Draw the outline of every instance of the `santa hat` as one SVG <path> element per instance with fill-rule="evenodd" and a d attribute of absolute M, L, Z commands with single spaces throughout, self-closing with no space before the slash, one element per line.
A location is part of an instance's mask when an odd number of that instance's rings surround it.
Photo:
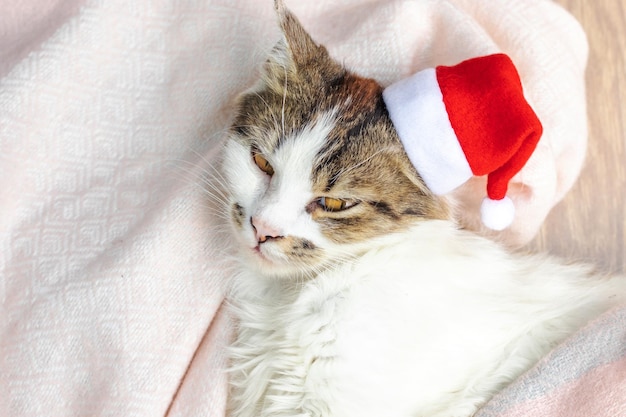
<path fill-rule="evenodd" d="M 502 230 L 512 223 L 514 216 L 513 202 L 506 195 L 509 181 L 522 168 L 533 152 L 542 134 L 542 126 L 536 115 L 524 97 L 520 78 L 510 58 L 502 53 L 467 60 L 455 66 L 441 66 L 423 70 L 386 88 L 382 94 L 390 116 L 409 158 L 431 191 L 438 195 L 446 194 L 464 183 L 473 176 L 487 175 L 487 196 L 481 205 L 481 217 L 484 224 L 493 230 Z"/>

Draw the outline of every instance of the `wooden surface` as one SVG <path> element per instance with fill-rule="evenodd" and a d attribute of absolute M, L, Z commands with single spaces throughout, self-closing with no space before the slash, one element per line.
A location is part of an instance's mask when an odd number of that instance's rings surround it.
<path fill-rule="evenodd" d="M 626 4 L 620 0 L 555 0 L 577 18 L 587 33 L 590 49 L 586 78 L 587 86 L 589 133 L 589 143 L 586 164 L 577 183 L 561 203 L 552 211 L 538 236 L 529 246 L 531 250 L 546 250 L 551 253 L 571 259 L 576 259 L 594 263 L 605 271 L 626 271 L 626 221 L 625 214 L 626 205 Z"/>

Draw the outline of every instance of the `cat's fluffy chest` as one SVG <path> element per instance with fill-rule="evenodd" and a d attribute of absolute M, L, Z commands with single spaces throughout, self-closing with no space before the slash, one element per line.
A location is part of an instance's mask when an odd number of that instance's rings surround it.
<path fill-rule="evenodd" d="M 581 286 L 574 287 L 579 271 L 571 270 L 549 283 L 528 265 L 513 265 L 514 261 L 487 242 L 447 241 L 444 235 L 456 233 L 444 224 L 433 222 L 404 234 L 401 240 L 390 242 L 366 254 L 358 262 L 325 272 L 313 280 L 297 285 L 283 281 L 264 281 L 248 272 L 242 273 L 237 312 L 241 327 L 233 357 L 234 403 L 243 408 L 232 416 L 372 416 L 389 415 L 468 416 L 506 382 L 536 361 L 560 336 L 550 334 L 550 322 L 566 332 L 579 326 L 602 297 L 574 306 L 571 302 L 591 289 Z M 525 273 L 523 283 L 511 267 Z M 564 317 L 573 309 L 580 309 L 582 314 Z M 482 261 L 483 256 L 489 256 L 489 264 Z M 543 273 L 555 272 L 545 267 Z"/>

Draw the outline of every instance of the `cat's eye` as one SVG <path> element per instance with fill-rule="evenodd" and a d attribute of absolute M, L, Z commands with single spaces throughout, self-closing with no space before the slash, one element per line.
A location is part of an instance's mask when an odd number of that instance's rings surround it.
<path fill-rule="evenodd" d="M 270 163 L 259 153 L 257 152 L 253 152 L 253 159 L 256 165 L 265 173 L 271 177 L 274 173 L 274 169 Z"/>
<path fill-rule="evenodd" d="M 320 207 L 324 209 L 325 211 L 334 212 L 345 210 L 354 206 L 359 202 L 357 200 L 349 199 L 343 199 L 328 197 L 320 197 L 317 201 Z"/>

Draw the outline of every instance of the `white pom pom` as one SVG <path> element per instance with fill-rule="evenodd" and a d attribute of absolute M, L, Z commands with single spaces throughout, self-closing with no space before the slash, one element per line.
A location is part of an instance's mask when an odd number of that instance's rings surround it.
<path fill-rule="evenodd" d="M 502 200 L 494 200 L 487 198 L 484 199 L 481 205 L 481 218 L 484 225 L 493 230 L 501 231 L 511 225 L 513 221 L 515 213 L 515 208 L 511 199 L 505 196 Z"/>

